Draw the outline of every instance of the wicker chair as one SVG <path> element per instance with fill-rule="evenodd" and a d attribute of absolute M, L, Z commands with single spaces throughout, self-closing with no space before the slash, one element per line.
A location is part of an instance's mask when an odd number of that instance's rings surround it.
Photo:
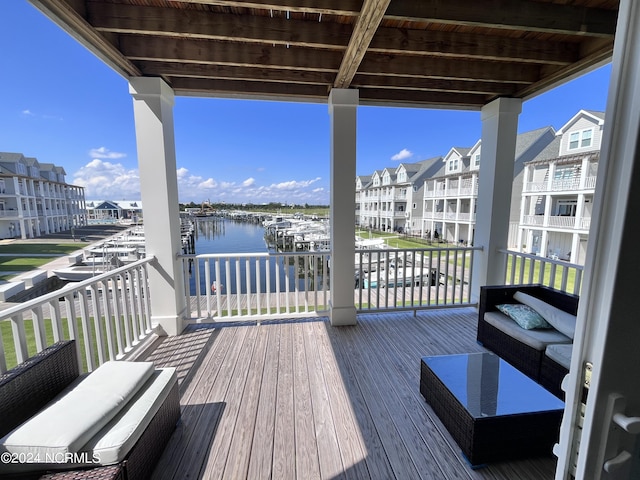
<path fill-rule="evenodd" d="M 75 342 L 71 340 L 58 342 L 0 376 L 0 438 L 5 435 L 32 416 L 79 376 Z M 46 472 L 31 472 L 19 478 L 74 479 L 146 479 L 150 476 L 180 417 L 179 392 L 177 382 L 166 399 L 122 464 L 82 470 Z M 11 478 L 17 478 L 15 474 L 11 474 Z"/>

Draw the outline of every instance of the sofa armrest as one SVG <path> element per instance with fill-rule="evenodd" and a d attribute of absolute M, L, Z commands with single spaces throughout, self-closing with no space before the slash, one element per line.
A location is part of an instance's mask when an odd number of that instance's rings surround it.
<path fill-rule="evenodd" d="M 78 377 L 79 369 L 74 340 L 58 342 L 13 368 L 0 376 L 0 437 L 4 436 L 33 415 Z"/>

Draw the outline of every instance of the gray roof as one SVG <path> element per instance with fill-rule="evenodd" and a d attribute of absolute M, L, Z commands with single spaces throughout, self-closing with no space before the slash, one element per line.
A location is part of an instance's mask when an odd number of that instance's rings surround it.
<path fill-rule="evenodd" d="M 605 112 L 589 110 L 583 110 L 596 117 L 602 119 L 600 120 L 605 120 Z"/>
<path fill-rule="evenodd" d="M 518 134 L 516 139 L 515 158 L 517 159 L 537 141 L 539 140 L 541 136 L 548 132 L 555 134 L 555 130 L 550 126 Z"/>

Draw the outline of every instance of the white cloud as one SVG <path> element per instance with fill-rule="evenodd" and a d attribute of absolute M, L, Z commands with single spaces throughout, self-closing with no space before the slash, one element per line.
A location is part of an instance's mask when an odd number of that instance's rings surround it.
<path fill-rule="evenodd" d="M 21 113 L 26 116 L 34 116 L 34 115 L 30 110 L 26 109 L 21 112 Z"/>
<path fill-rule="evenodd" d="M 126 157 L 126 153 L 113 152 L 105 147 L 95 148 L 90 150 L 89 153 L 90 157 L 94 159 L 112 159 L 110 160 L 118 159 Z"/>
<path fill-rule="evenodd" d="M 181 167 L 176 170 L 178 186 L 179 200 L 185 203 L 192 201 L 199 203 L 207 199 L 213 202 L 242 203 L 284 202 L 289 203 L 329 204 L 328 189 L 317 184 L 323 179 L 319 177 L 307 180 L 290 180 L 261 186 L 255 178 L 251 177 L 239 182 L 204 177 L 190 172 L 187 168 Z M 140 181 L 138 169 L 129 169 L 120 163 L 94 158 L 74 174 L 73 184 L 85 187 L 85 195 L 87 199 L 140 199 Z M 104 154 L 109 153 L 105 149 Z"/>
<path fill-rule="evenodd" d="M 411 157 L 413 154 L 412 152 L 405 148 L 399 152 L 391 157 L 391 160 L 396 161 L 400 161 Z"/>
<path fill-rule="evenodd" d="M 73 184 L 85 187 L 85 197 L 88 199 L 133 199 L 140 198 L 140 184 L 139 175 L 137 169 L 127 169 L 124 165 L 101 160 L 96 158 L 88 163 L 74 174 Z"/>

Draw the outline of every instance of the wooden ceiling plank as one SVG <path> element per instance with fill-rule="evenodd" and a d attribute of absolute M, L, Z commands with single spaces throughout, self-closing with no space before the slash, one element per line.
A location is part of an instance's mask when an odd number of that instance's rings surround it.
<path fill-rule="evenodd" d="M 123 76 L 137 76 L 141 74 L 138 69 L 116 48 L 95 31 L 90 24 L 65 2 L 60 0 L 30 0 L 32 4 L 42 11 L 50 18 L 56 21 L 59 26 Z"/>
<path fill-rule="evenodd" d="M 360 15 L 357 20 L 352 35 L 338 71 L 334 85 L 335 88 L 348 88 L 350 83 L 367 51 L 372 38 L 375 34 L 389 4 L 391 0 L 365 0 Z"/>
<path fill-rule="evenodd" d="M 563 68 L 558 68 L 551 72 L 543 72 L 545 73 L 540 80 L 522 88 L 516 92 L 516 96 L 526 99 L 530 97 L 544 92 L 559 85 L 568 78 L 574 78 L 579 76 L 594 68 L 596 68 L 610 61 L 611 57 L 611 51 L 608 46 L 603 48 L 599 51 L 595 51 L 590 55 L 570 65 Z"/>
<path fill-rule="evenodd" d="M 617 11 L 579 6 L 540 2 L 532 0 L 432 0 L 428 1 L 402 0 L 394 0 L 387 10 L 386 18 L 407 21 L 426 21 L 449 24 L 555 33 L 584 36 L 597 36 L 614 37 L 617 19 Z"/>
<path fill-rule="evenodd" d="M 577 61 L 579 48 L 577 43 L 560 42 L 537 40 L 528 40 L 501 36 L 470 33 L 421 30 L 380 27 L 370 44 L 369 51 L 381 53 L 385 52 L 403 54 L 430 55 L 457 58 L 473 58 L 503 61 L 507 62 L 514 61 L 525 63 L 544 63 L 564 65 Z"/>
<path fill-rule="evenodd" d="M 343 49 L 347 47 L 352 31 L 351 25 L 328 22 L 322 22 L 255 16 L 243 16 L 194 10 L 120 4 L 89 2 L 88 7 L 88 19 L 98 31 L 160 36 L 183 36 L 189 38 L 224 40 L 270 44 L 293 45 Z"/>
<path fill-rule="evenodd" d="M 484 62 L 471 60 L 461 61 L 453 61 L 436 58 L 421 58 L 419 62 L 408 61 L 407 57 L 377 54 L 368 54 L 360 65 L 359 74 L 370 75 L 411 76 L 419 77 L 460 79 L 458 80 L 505 82 L 528 84 L 534 83 L 540 79 L 540 67 L 529 64 L 506 64 L 498 62 Z"/>
<path fill-rule="evenodd" d="M 121 51 L 132 60 L 148 60 L 196 63 L 226 64 L 230 65 L 325 71 L 337 71 L 342 55 L 338 52 L 326 50 L 311 50 L 307 48 L 295 47 L 288 48 L 281 46 L 276 47 L 205 40 L 171 38 L 167 37 L 144 37 L 144 41 L 135 36 L 121 35 L 120 42 Z"/>
<path fill-rule="evenodd" d="M 351 16 L 357 16 L 361 10 L 362 0 L 323 0 L 321 3 L 316 0 L 270 0 L 262 2 L 254 0 L 180 0 L 184 3 L 189 3 L 241 8 L 257 9 L 296 12 L 328 15 Z"/>
<path fill-rule="evenodd" d="M 236 79 L 240 80 L 306 84 L 317 84 L 326 86 L 332 83 L 335 73 L 331 72 L 321 72 L 298 70 L 286 70 L 262 68 L 243 67 L 224 65 L 202 64 L 187 64 L 172 62 L 139 61 L 135 63 L 144 75 L 221 79 Z"/>
<path fill-rule="evenodd" d="M 360 104 L 365 105 L 371 103 L 376 105 L 385 103 L 400 104 L 408 106 L 433 106 L 451 108 L 478 109 L 488 102 L 491 97 L 484 95 L 463 94 L 436 92 L 412 91 L 407 91 L 380 89 L 372 89 L 364 88 L 359 90 L 359 94 Z"/>
<path fill-rule="evenodd" d="M 327 92 L 326 87 L 317 85 L 310 85 L 271 83 L 250 82 L 238 80 L 226 80 L 174 77 L 169 77 L 169 81 L 172 87 L 177 91 L 235 93 L 241 92 L 244 94 L 249 94 L 287 97 L 293 96 L 302 98 L 309 97 L 326 100 L 327 96 Z"/>
<path fill-rule="evenodd" d="M 515 83 L 506 83 L 457 80 L 437 78 L 393 77 L 389 76 L 383 77 L 377 77 L 373 75 L 361 75 L 357 74 L 352 81 L 353 88 L 372 88 L 384 84 L 384 88 L 413 90 L 438 91 L 457 93 L 472 93 L 490 95 L 506 95 L 511 96 L 523 86 Z"/>

